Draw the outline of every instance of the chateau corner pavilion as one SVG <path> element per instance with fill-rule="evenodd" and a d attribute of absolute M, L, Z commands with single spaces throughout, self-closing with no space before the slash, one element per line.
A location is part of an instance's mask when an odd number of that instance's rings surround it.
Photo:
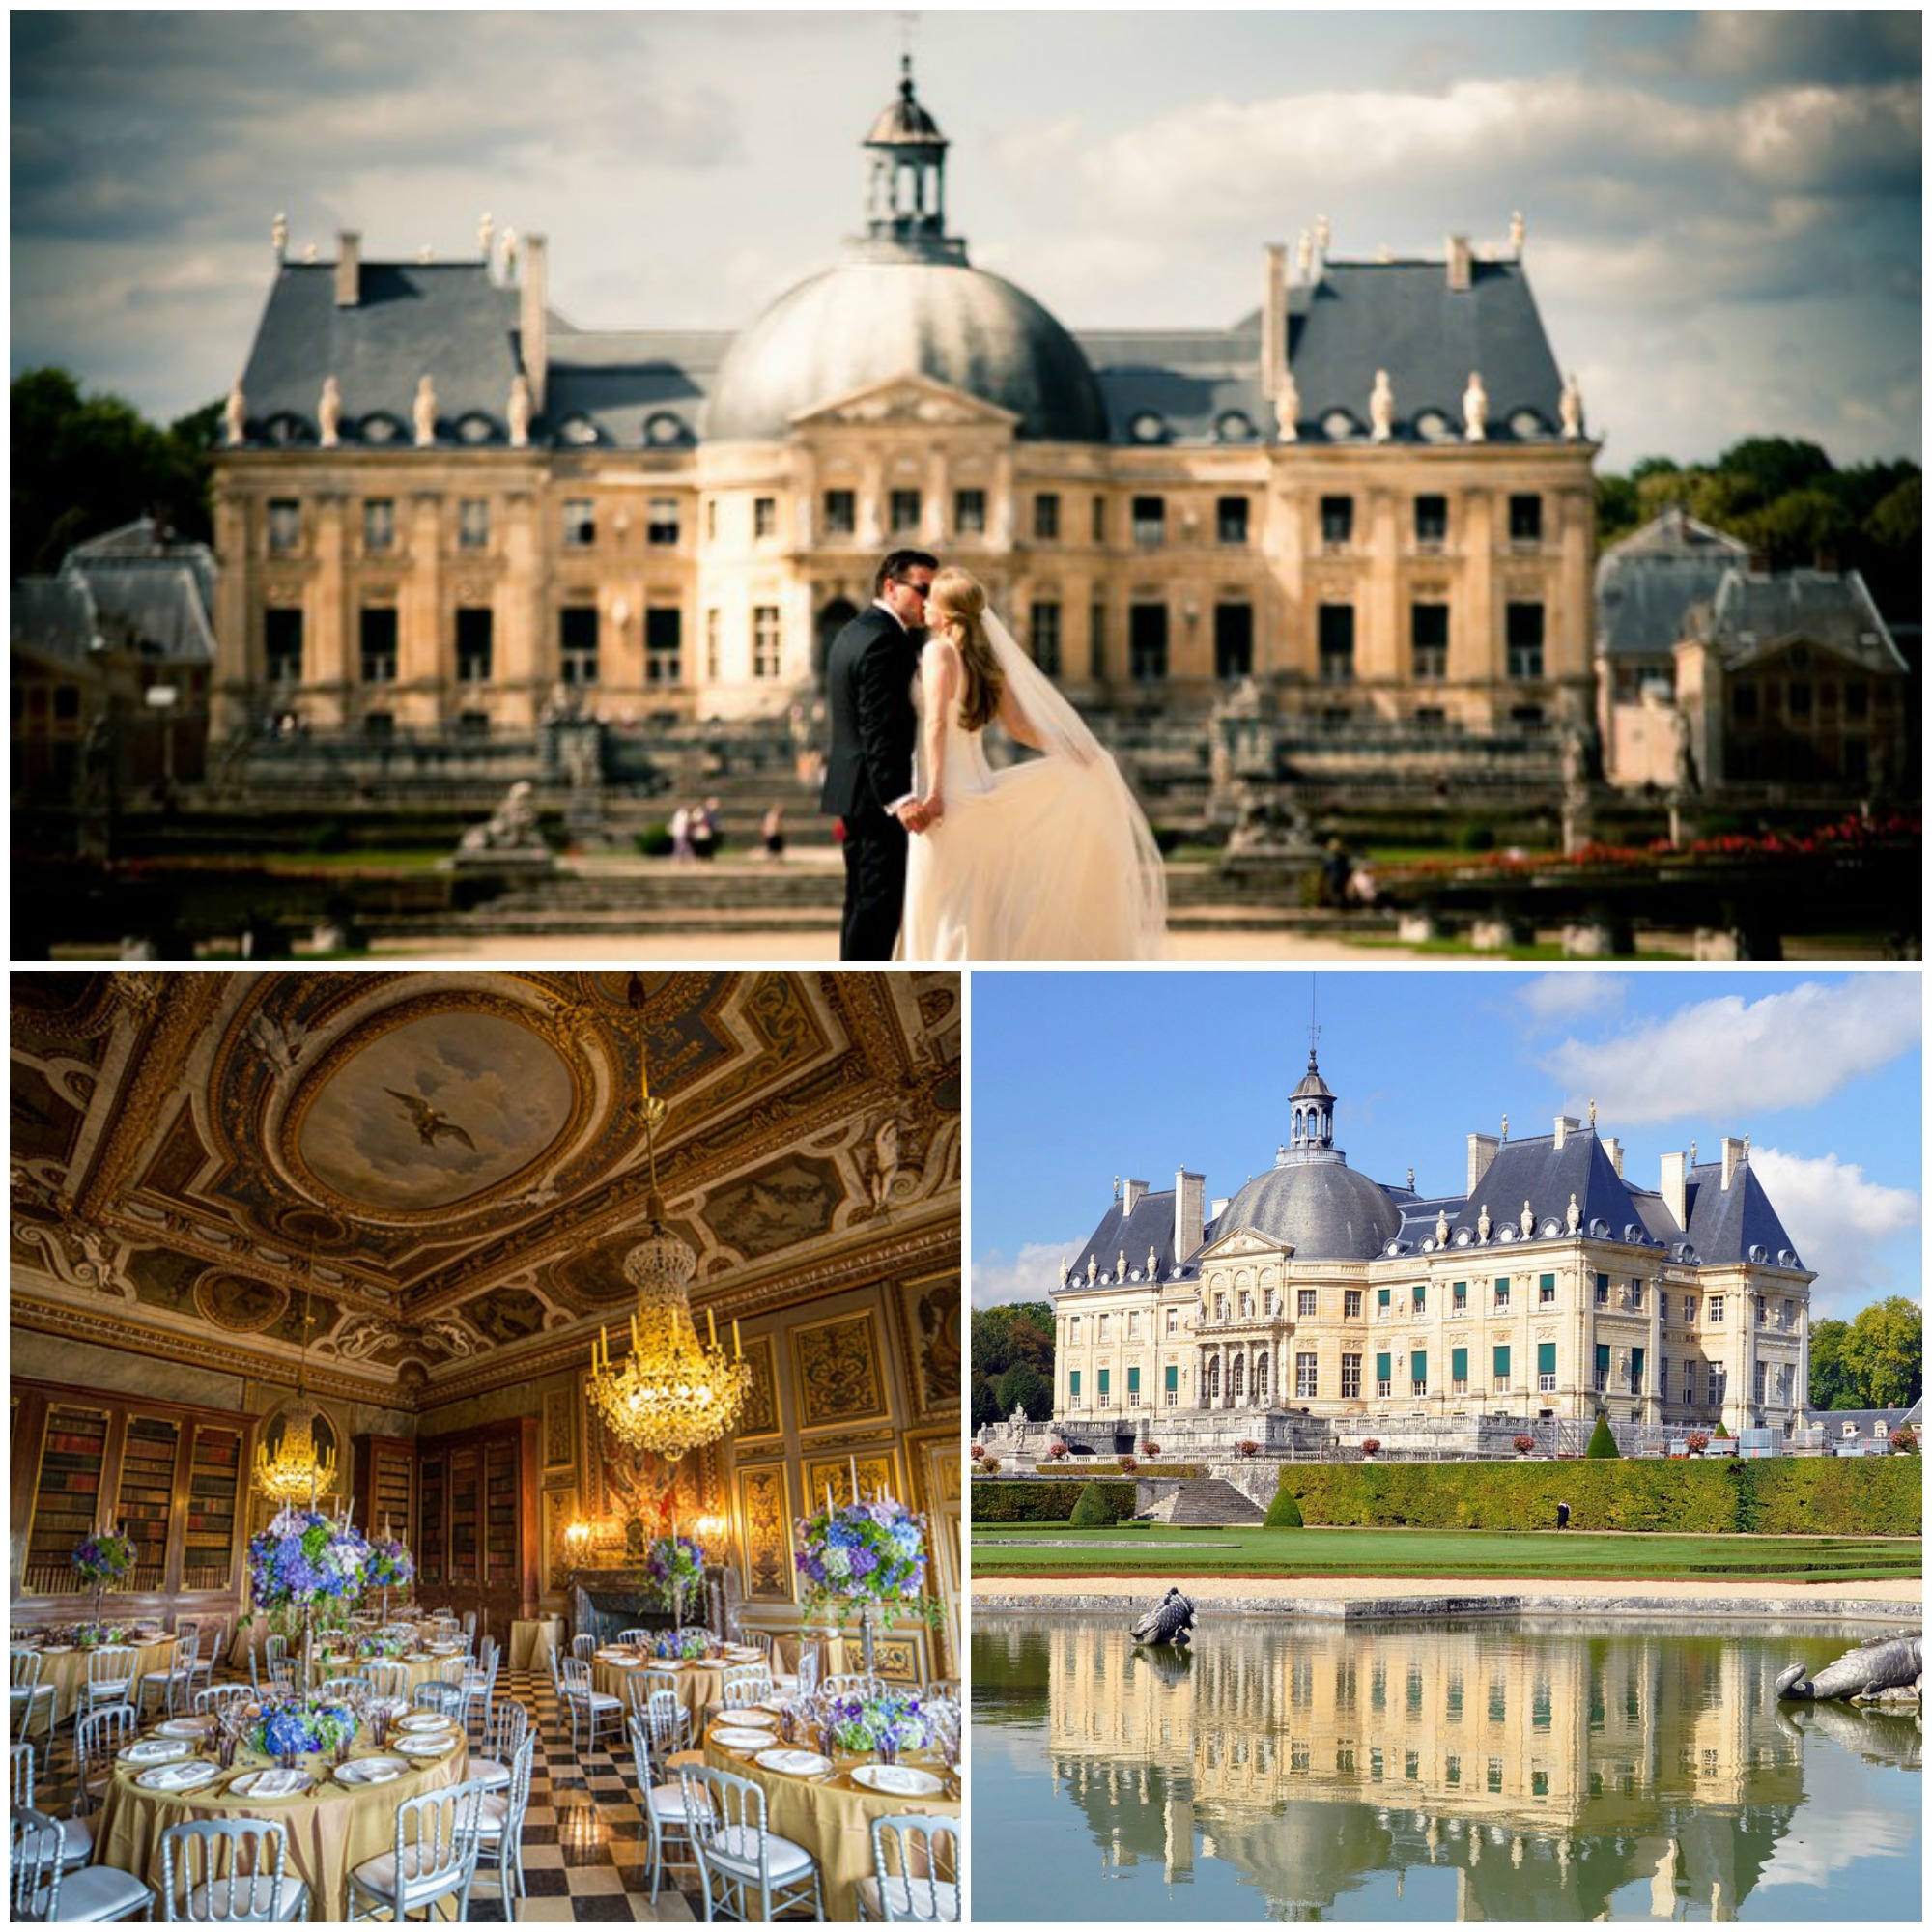
<path fill-rule="evenodd" d="M 13 975 L 11 1704 L 15 1905 L 51 1918 L 517 1917 L 530 1895 L 569 1899 L 568 1917 L 853 1916 L 897 1903 L 956 1915 L 962 987 L 952 973 L 29 971 Z"/>

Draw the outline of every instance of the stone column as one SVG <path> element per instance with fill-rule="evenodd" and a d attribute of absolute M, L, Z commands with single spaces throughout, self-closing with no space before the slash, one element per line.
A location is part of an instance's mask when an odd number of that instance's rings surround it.
<path fill-rule="evenodd" d="M 399 600 L 399 681 L 434 680 L 438 688 L 433 719 L 413 718 L 412 723 L 450 723 L 463 695 L 457 690 L 453 617 L 444 609 L 440 548 L 440 495 L 422 491 L 408 499 L 409 530 L 406 538 L 411 563 Z M 493 660 L 497 647 L 493 626 Z M 493 661 L 493 674 L 500 668 Z"/>
<path fill-rule="evenodd" d="M 305 639 L 302 686 L 312 707 L 309 716 L 315 724 L 332 727 L 342 724 L 347 679 L 347 640 L 349 589 L 347 564 L 346 501 L 340 490 L 317 491 L 313 500 L 316 521 L 310 600 L 312 634 Z"/>
<path fill-rule="evenodd" d="M 1398 684 L 1406 682 L 1397 659 L 1404 538 L 1396 491 L 1381 486 L 1365 492 L 1368 531 L 1368 561 L 1360 579 L 1355 668 L 1356 679 L 1385 687 L 1378 714 L 1391 699 L 1385 688 L 1391 678 Z"/>
<path fill-rule="evenodd" d="M 264 681 L 260 628 L 255 613 L 261 600 L 257 559 L 249 540 L 249 519 L 245 500 L 238 495 L 224 469 L 217 469 L 213 494 L 213 536 L 217 563 L 213 625 L 216 656 L 212 696 L 211 739 L 213 744 L 247 732 Z"/>
<path fill-rule="evenodd" d="M 1481 694 L 1479 727 L 1486 727 L 1507 714 L 1509 703 L 1506 683 L 1507 656 L 1497 591 L 1498 555 L 1495 535 L 1495 498 L 1487 488 L 1471 488 L 1463 496 L 1464 527 L 1460 545 L 1464 564 L 1454 582 L 1451 651 L 1457 677 Z"/>
<path fill-rule="evenodd" d="M 498 682 L 517 689 L 524 714 L 518 723 L 532 729 L 545 708 L 556 672 L 555 639 L 545 634 L 547 572 L 537 529 L 538 495 L 529 487 L 506 490 L 500 501 L 500 534 L 496 537 L 503 561 L 495 598 Z"/>

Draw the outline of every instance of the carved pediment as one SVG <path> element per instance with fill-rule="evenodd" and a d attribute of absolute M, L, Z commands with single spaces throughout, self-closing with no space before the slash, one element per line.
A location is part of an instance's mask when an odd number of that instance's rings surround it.
<path fill-rule="evenodd" d="M 1020 416 L 948 384 L 911 372 L 816 405 L 792 416 L 796 429 L 827 426 L 903 424 L 924 427 L 980 427 L 1012 431 Z"/>
<path fill-rule="evenodd" d="M 1202 1265 L 1211 1262 L 1225 1263 L 1263 1258 L 1291 1258 L 1294 1252 L 1292 1244 L 1264 1239 L 1245 1229 L 1234 1229 L 1203 1251 L 1197 1260 Z"/>

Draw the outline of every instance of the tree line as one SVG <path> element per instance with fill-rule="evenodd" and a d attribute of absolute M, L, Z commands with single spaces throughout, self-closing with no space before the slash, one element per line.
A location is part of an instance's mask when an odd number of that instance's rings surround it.
<path fill-rule="evenodd" d="M 1814 1320 L 1810 1333 L 1809 1408 L 1815 1411 L 1910 1406 L 1922 1393 L 1922 1314 L 1917 1302 L 1895 1295 L 1862 1309 L 1852 1321 Z M 1007 1419 L 1017 1404 L 1032 1420 L 1050 1420 L 1053 1408 L 1055 1320 L 1051 1303 L 1037 1300 L 972 1311 L 971 1322 L 970 1403 L 973 1428 Z"/>

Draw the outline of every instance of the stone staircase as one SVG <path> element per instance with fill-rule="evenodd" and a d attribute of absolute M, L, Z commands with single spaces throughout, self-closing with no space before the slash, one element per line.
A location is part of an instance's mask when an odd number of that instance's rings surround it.
<path fill-rule="evenodd" d="M 1259 1527 L 1264 1520 L 1264 1511 L 1233 1485 L 1219 1478 L 1182 1480 L 1173 1485 L 1173 1494 L 1162 1496 L 1142 1516 L 1174 1526 L 1217 1527 Z"/>

